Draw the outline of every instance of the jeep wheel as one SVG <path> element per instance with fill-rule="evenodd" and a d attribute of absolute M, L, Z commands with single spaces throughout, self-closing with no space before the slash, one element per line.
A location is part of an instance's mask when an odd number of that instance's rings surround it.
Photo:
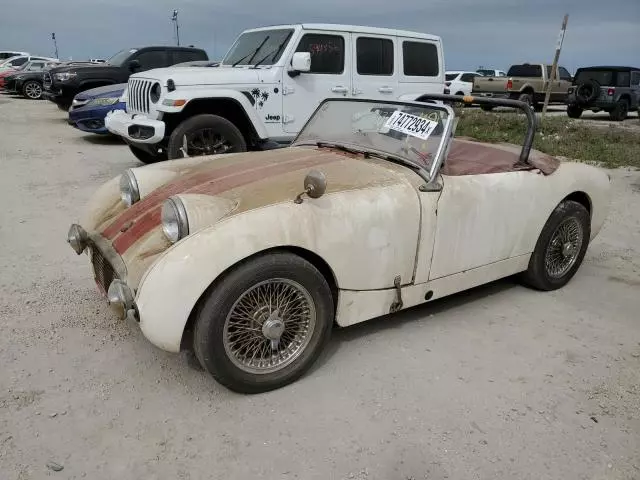
<path fill-rule="evenodd" d="M 582 108 L 576 105 L 568 105 L 567 108 L 567 113 L 568 117 L 575 119 L 579 119 L 583 112 Z"/>
<path fill-rule="evenodd" d="M 140 161 L 146 164 L 157 163 L 155 162 L 163 161 L 167 159 L 166 154 L 159 154 L 155 155 L 145 150 L 129 145 L 129 147 L 134 156 Z"/>
<path fill-rule="evenodd" d="M 170 135 L 167 151 L 169 159 L 196 156 L 211 155 L 227 153 L 246 152 L 247 148 L 246 142 L 240 130 L 230 121 L 217 115 L 201 114 L 190 118 L 181 123 Z"/>
<path fill-rule="evenodd" d="M 23 95 L 28 98 L 32 100 L 37 100 L 42 98 L 43 89 L 41 84 L 37 81 L 27 81 L 23 86 L 22 91 Z"/>
<path fill-rule="evenodd" d="M 629 102 L 625 99 L 620 99 L 616 104 L 615 108 L 609 113 L 611 120 L 616 121 L 624 121 L 627 117 L 629 110 Z"/>

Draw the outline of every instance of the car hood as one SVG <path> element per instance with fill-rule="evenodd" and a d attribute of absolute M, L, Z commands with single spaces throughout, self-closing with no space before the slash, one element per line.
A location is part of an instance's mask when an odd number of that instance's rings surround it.
<path fill-rule="evenodd" d="M 176 86 L 213 85 L 259 83 L 261 76 L 262 69 L 256 69 L 225 67 L 218 66 L 216 67 L 179 67 L 155 69 L 133 75 L 129 78 L 140 78 L 158 80 L 162 85 L 166 85 L 168 79 L 172 79 Z"/>
<path fill-rule="evenodd" d="M 84 65 L 69 65 L 56 67 L 49 70 L 51 74 L 67 72 L 74 72 L 81 75 L 89 75 L 93 74 L 108 75 L 111 73 L 117 73 L 121 71 L 120 67 L 118 67 L 106 64 L 86 64 Z"/>
<path fill-rule="evenodd" d="M 84 91 L 76 95 L 76 100 L 88 100 L 96 98 L 120 97 L 122 95 L 125 88 L 127 84 L 113 84 L 115 85 L 110 85 L 99 87 Z"/>
<path fill-rule="evenodd" d="M 117 178 L 95 195 L 84 223 L 90 234 L 100 236 L 102 242 L 108 242 L 126 264 L 129 284 L 136 285 L 146 268 L 171 245 L 166 239 L 161 229 L 161 210 L 163 202 L 170 196 L 178 195 L 185 205 L 189 222 L 190 235 L 231 216 L 285 202 L 291 202 L 302 192 L 304 177 L 311 169 L 318 169 L 325 174 L 327 181 L 326 195 L 351 190 L 381 188 L 401 184 L 415 191 L 422 180 L 414 172 L 402 166 L 373 158 L 367 159 L 354 155 L 333 150 L 304 147 L 290 147 L 275 150 L 183 159 L 146 166 L 134 170 L 143 198 L 128 209 L 120 199 Z M 154 182 L 162 185 L 144 195 Z"/>

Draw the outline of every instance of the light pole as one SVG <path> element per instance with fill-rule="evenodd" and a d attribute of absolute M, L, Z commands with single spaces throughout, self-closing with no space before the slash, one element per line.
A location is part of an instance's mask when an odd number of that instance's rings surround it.
<path fill-rule="evenodd" d="M 56 39 L 55 33 L 51 33 L 51 37 L 53 41 L 54 45 L 55 53 L 55 58 L 58 59 L 59 59 L 58 49 Z"/>
<path fill-rule="evenodd" d="M 171 20 L 174 22 L 175 28 L 177 45 L 180 46 L 179 31 L 178 14 L 178 10 L 174 8 Z"/>

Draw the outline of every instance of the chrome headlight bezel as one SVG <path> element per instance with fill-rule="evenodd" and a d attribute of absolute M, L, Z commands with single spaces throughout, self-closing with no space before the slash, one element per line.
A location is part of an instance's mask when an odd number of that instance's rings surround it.
<path fill-rule="evenodd" d="M 87 104 L 87 105 L 94 106 L 109 106 L 117 104 L 120 100 L 120 97 L 98 97 L 100 98 L 95 98 L 90 100 Z"/>
<path fill-rule="evenodd" d="M 184 238 L 189 234 L 189 224 L 186 209 L 183 203 L 179 197 L 173 196 L 165 200 L 162 206 L 161 215 L 162 230 L 165 236 L 171 243 L 175 243 Z"/>
<path fill-rule="evenodd" d="M 120 193 L 122 201 L 129 207 L 135 203 L 140 200 L 140 192 L 139 188 L 138 183 L 134 174 L 131 169 L 127 169 L 121 176 L 120 181 Z"/>

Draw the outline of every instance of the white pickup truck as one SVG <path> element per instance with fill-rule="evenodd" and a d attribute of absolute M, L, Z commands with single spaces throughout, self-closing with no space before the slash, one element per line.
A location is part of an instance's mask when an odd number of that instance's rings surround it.
<path fill-rule="evenodd" d="M 137 158 L 145 163 L 191 156 L 269 149 L 291 142 L 321 102 L 327 98 L 342 97 L 393 100 L 414 100 L 426 93 L 443 93 L 445 68 L 441 38 L 433 35 L 381 28 L 320 24 L 296 24 L 247 30 L 238 37 L 217 68 L 163 68 L 132 75 L 123 96 L 127 110 L 115 111 L 107 115 L 105 123 L 108 130 L 124 138 Z"/>

